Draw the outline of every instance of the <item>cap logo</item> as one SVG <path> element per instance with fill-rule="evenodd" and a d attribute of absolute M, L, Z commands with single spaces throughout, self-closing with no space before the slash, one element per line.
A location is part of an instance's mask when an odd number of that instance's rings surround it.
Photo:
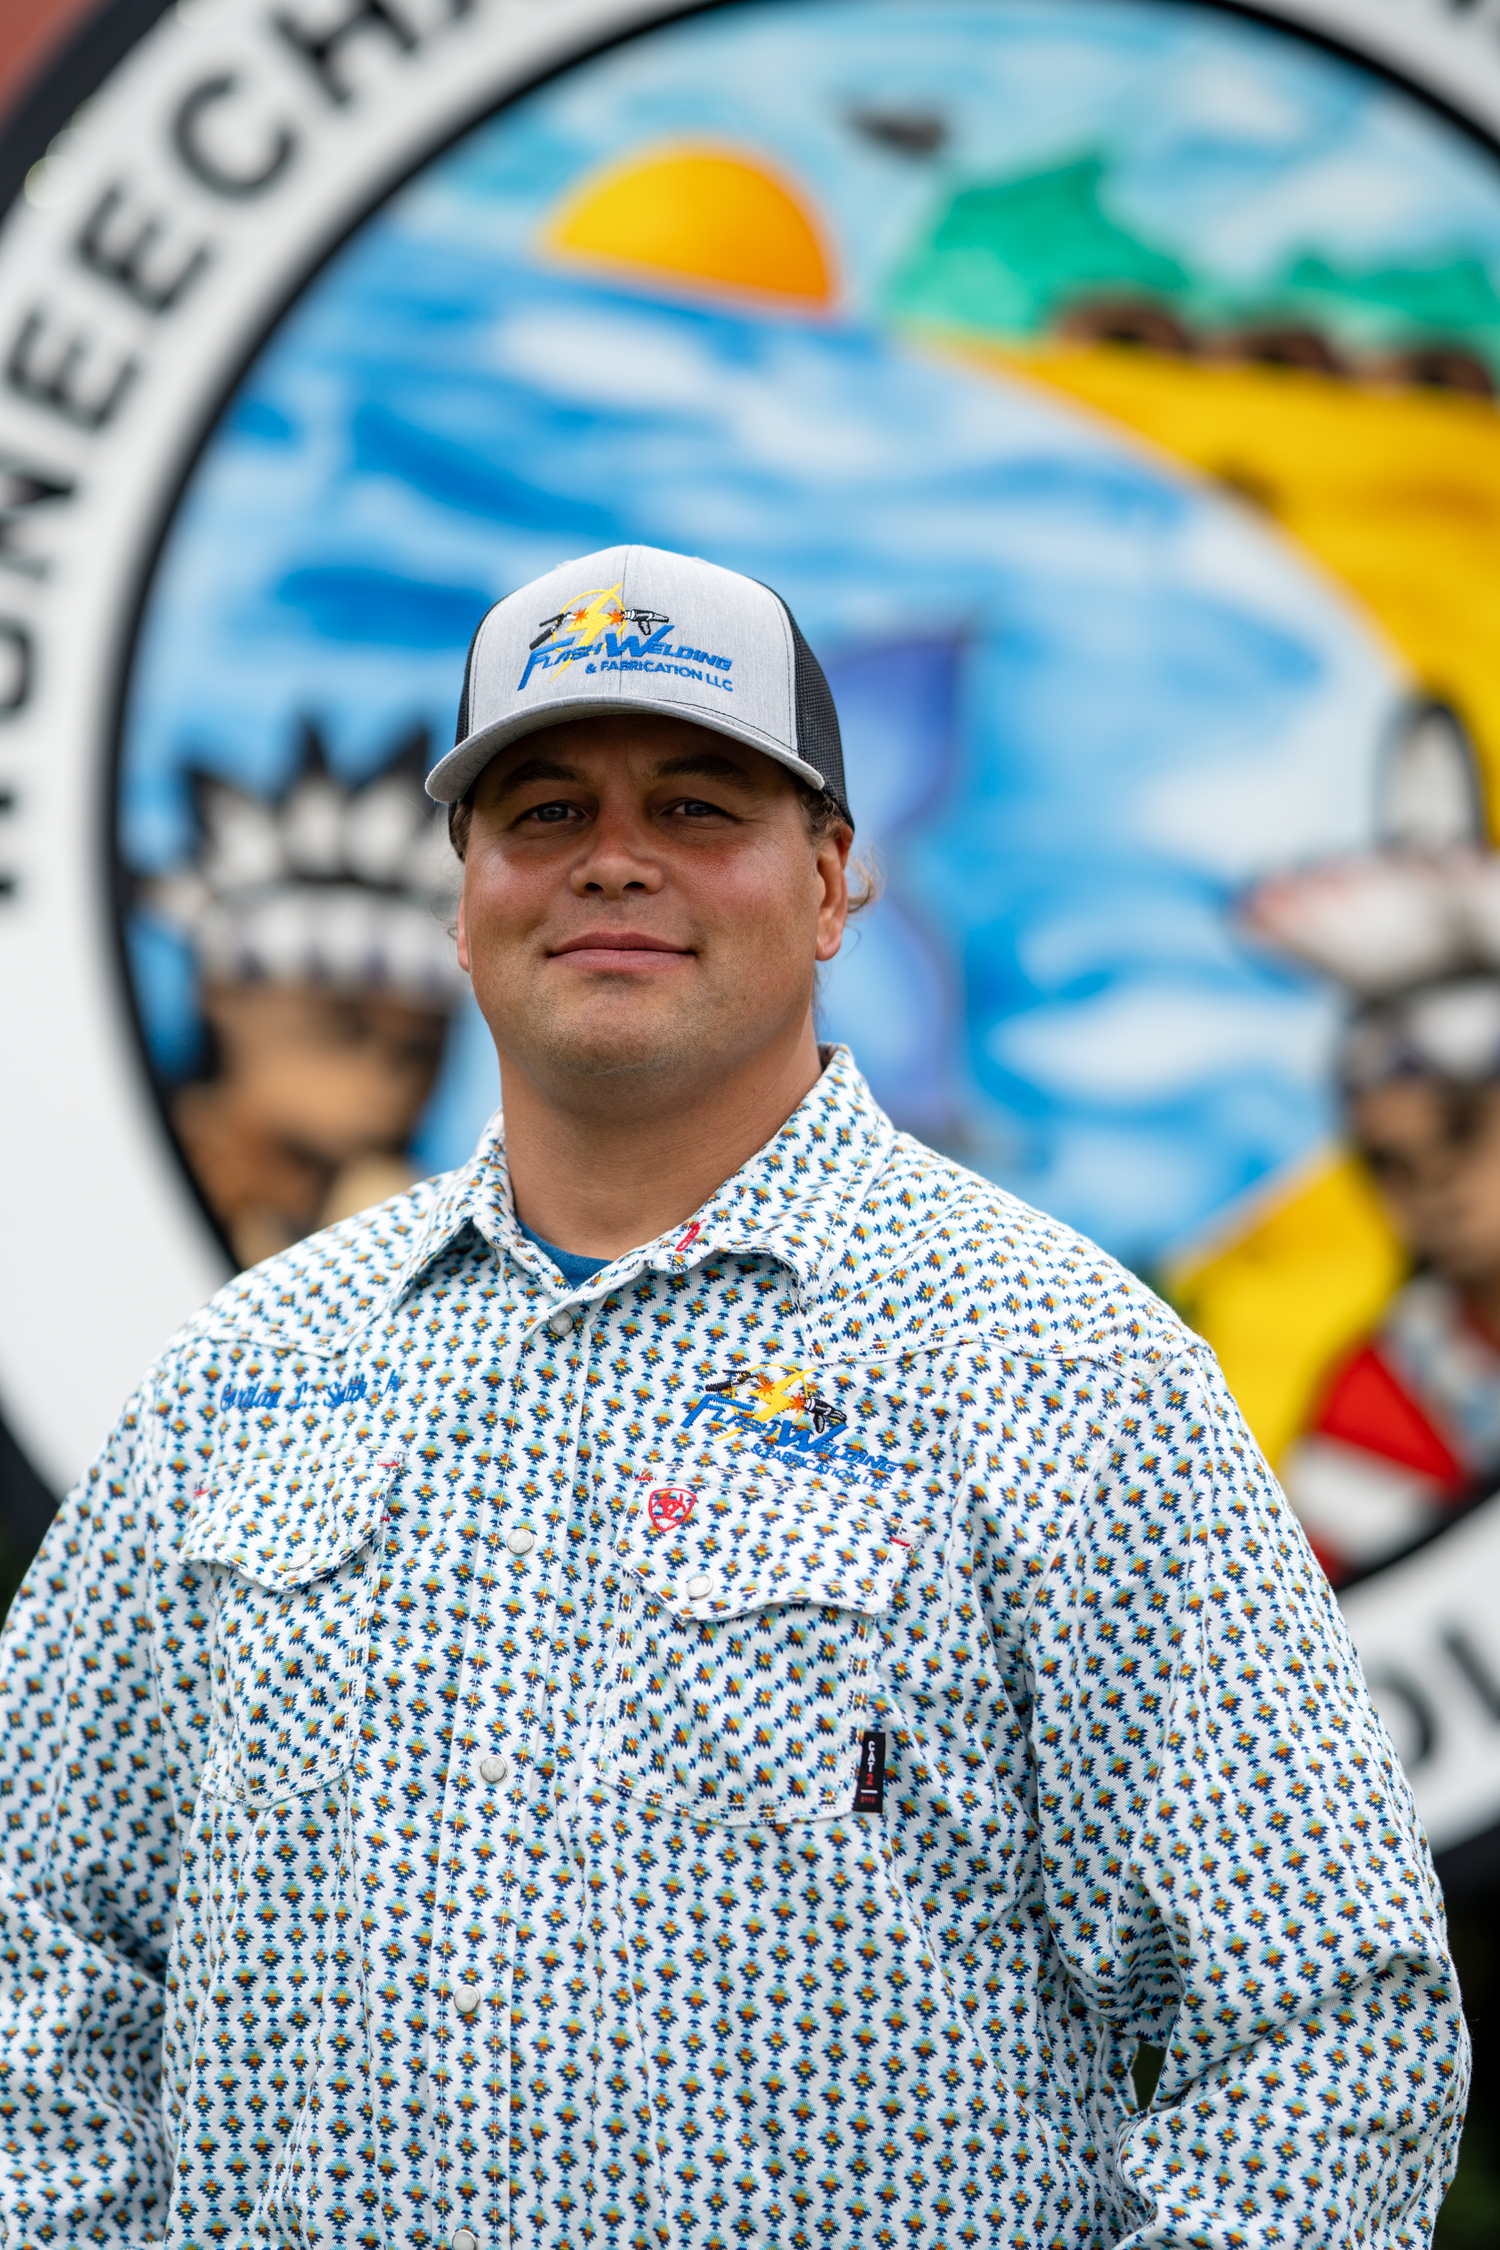
<path fill-rule="evenodd" d="M 670 628 L 670 619 L 658 612 L 625 605 L 622 600 L 623 580 L 608 588 L 586 590 L 552 616 L 539 621 L 539 631 L 530 644 L 527 662 L 517 689 L 525 688 L 535 670 L 549 671 L 569 666 L 595 650 L 603 638 L 608 653 L 618 655 L 624 647 L 638 656 L 643 645 Z M 621 642 L 620 635 L 627 624 L 635 630 Z"/>
<path fill-rule="evenodd" d="M 517 693 L 525 689 L 535 672 L 547 673 L 581 662 L 586 672 L 649 671 L 696 679 L 731 694 L 731 659 L 696 648 L 669 645 L 672 620 L 662 613 L 623 603 L 623 579 L 609 588 L 585 590 L 552 616 L 539 620 L 539 632 L 529 645 L 526 663 L 517 685 Z"/>

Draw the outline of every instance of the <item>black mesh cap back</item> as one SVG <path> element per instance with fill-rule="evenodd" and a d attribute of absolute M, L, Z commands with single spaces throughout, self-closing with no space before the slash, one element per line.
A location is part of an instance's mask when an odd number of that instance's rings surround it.
<path fill-rule="evenodd" d="M 794 650 L 794 698 L 797 754 L 823 776 L 824 786 L 835 799 L 852 829 L 853 819 L 848 805 L 839 722 L 833 696 L 821 667 L 784 600 L 781 604 L 791 630 Z"/>
<path fill-rule="evenodd" d="M 488 611 L 471 638 L 466 659 L 454 740 L 455 747 L 464 741 L 472 730 L 471 707 L 472 678 L 476 651 L 481 631 L 488 616 Z"/>

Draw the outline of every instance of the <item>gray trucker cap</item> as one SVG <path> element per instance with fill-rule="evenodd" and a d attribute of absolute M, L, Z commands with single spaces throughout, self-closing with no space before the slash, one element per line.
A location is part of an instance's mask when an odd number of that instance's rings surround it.
<path fill-rule="evenodd" d="M 829 790 L 849 818 L 838 719 L 826 678 L 782 599 L 760 583 L 705 561 L 646 546 L 621 546 L 568 562 L 509 595 L 485 613 L 470 644 L 454 746 L 427 777 L 426 792 L 439 802 L 456 803 L 497 751 L 519 737 L 574 718 L 637 710 L 686 719 L 764 751 L 816 788 Z"/>

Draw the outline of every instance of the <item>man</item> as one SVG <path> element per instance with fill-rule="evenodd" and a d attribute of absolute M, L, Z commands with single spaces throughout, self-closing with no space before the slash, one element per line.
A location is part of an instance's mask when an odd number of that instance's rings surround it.
<path fill-rule="evenodd" d="M 816 662 L 775 594 L 700 561 L 629 547 L 567 565 L 493 609 L 472 644 L 455 749 L 431 775 L 466 859 L 459 946 L 500 1051 L 505 1109 L 471 1163 L 244 1275 L 170 1346 L 56 1528 L 9 1628 L 7 2241 L 444 2246 L 1130 2244 L 1425 2243 L 1452 2162 L 1467 2061 L 1439 1899 L 1411 1804 L 1326 1588 L 1202 1347 L 1136 1282 L 1071 1233 L 897 1134 L 812 1024 L 815 966 L 839 946 L 851 828 L 836 719 Z M 1154 2106 L 1136 2112 L 1129 2070 L 1141 2039 L 1169 2050 Z"/>

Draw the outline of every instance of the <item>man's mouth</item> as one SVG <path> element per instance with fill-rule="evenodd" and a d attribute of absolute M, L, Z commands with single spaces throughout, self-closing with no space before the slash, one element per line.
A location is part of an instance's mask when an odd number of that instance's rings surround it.
<path fill-rule="evenodd" d="M 647 933 L 615 930 L 597 930 L 583 933 L 550 950 L 550 958 L 571 957 L 588 967 L 648 972 L 653 963 L 664 959 L 683 959 L 691 957 L 692 950 Z"/>

